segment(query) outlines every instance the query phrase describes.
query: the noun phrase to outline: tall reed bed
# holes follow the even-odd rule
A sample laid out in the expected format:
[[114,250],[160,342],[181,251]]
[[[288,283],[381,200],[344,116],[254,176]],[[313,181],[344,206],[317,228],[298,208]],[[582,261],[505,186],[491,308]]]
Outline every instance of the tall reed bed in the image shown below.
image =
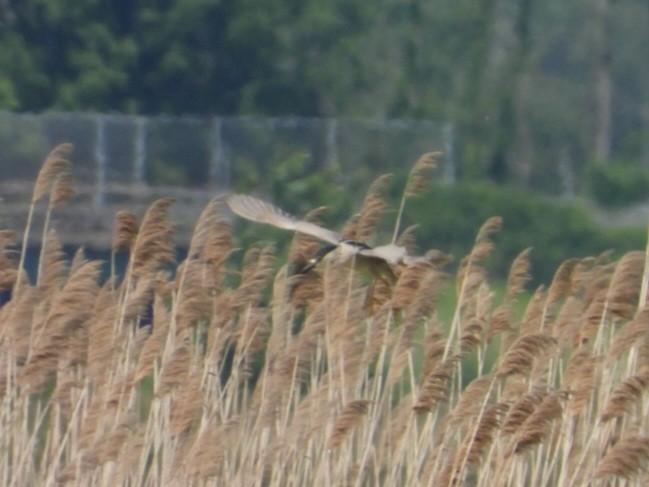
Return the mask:
[[[168,211],[172,200],[155,200],[139,223],[131,212],[117,213],[111,251],[130,253],[125,274],[115,277],[115,264],[86,260],[81,250],[68,262],[48,218],[42,231],[44,242],[36,279],[29,279],[22,270],[25,247],[16,259],[10,232],[0,232],[0,287],[14,292],[0,310],[0,483],[5,486],[42,485],[229,485],[236,486],[335,485],[510,486],[645,485],[649,482],[649,328],[647,252],[630,252],[614,262],[609,255],[567,260],[558,268],[552,282],[535,290],[521,318],[513,306],[529,281],[529,248],[512,262],[504,298],[496,299],[484,267],[501,220],[492,217],[476,233],[475,244],[453,277],[440,268],[436,252],[429,252],[430,261],[399,269],[395,287],[366,280],[351,268],[332,262],[307,275],[291,275],[292,265],[311,256],[317,244],[302,234],[294,237],[287,263],[277,262],[276,249],[269,246],[248,248],[242,259],[233,258],[233,235],[218,199],[207,205],[197,221],[186,259],[176,264]],[[50,153],[37,180],[29,219],[48,195],[47,214],[70,196],[69,145]],[[369,191],[362,208],[345,226],[345,235],[368,240],[386,207],[381,178]],[[415,165],[398,212],[420,189],[436,155],[426,155]],[[435,309],[440,293],[454,283],[457,304],[450,323],[441,322]],[[408,229],[399,237],[402,244],[415,244]],[[111,268],[111,278],[102,283],[100,272]],[[498,355],[495,361],[486,360],[487,352]],[[475,369],[470,380],[466,364]]]

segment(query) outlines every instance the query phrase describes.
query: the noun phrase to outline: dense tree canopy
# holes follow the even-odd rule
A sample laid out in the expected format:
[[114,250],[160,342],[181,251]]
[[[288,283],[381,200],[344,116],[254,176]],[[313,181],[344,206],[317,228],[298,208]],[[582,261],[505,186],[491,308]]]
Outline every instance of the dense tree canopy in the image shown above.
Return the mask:
[[649,40],[649,3],[645,0],[580,0],[575,2],[520,0],[291,0],[138,0],[132,1],[0,0],[0,109],[20,111],[84,110],[150,114],[244,114],[421,118],[455,122],[459,156],[468,175],[489,173],[494,179],[527,181],[544,176],[533,172],[531,161],[573,165],[595,160],[649,164],[649,76],[645,50]]

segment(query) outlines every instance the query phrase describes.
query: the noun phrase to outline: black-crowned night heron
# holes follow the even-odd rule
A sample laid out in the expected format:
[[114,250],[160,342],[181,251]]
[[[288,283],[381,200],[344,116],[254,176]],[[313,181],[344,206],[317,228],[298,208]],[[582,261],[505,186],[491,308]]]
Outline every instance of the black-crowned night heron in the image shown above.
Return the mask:
[[395,277],[390,268],[386,264],[396,265],[401,264],[409,265],[425,258],[408,255],[405,247],[393,243],[372,247],[364,243],[346,239],[340,234],[313,223],[300,220],[269,203],[248,195],[236,194],[228,197],[227,202],[230,208],[235,214],[252,221],[268,224],[283,229],[304,233],[324,241],[329,244],[319,250],[299,272],[306,273],[314,267],[328,254],[335,251],[342,261],[354,260],[357,265],[368,267],[371,273],[383,279],[393,283]]

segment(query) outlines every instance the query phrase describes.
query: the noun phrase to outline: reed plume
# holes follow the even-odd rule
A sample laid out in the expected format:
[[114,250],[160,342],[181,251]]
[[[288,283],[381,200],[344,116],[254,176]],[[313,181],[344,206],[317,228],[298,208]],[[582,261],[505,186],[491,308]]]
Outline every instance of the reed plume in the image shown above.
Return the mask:
[[127,252],[131,250],[137,236],[138,230],[137,217],[132,213],[128,211],[120,211],[116,213],[111,248],[111,277],[116,280],[116,254],[119,252]]
[[500,377],[505,377],[515,374],[526,376],[530,374],[536,362],[544,359],[556,349],[557,345],[556,339],[546,334],[540,333],[520,336],[505,353],[500,360],[497,372]]
[[336,420],[333,427],[332,432],[327,443],[328,448],[334,449],[340,446],[340,445],[354,427],[355,428],[363,416],[367,414],[368,408],[370,401],[362,399],[358,399],[350,402],[345,406]]
[[175,254],[172,239],[172,226],[168,219],[168,210],[173,201],[170,197],[157,200],[151,204],[142,221],[139,232],[133,243],[127,276],[140,277],[154,272],[163,266],[175,262]]
[[625,379],[616,386],[610,395],[601,416],[601,420],[605,422],[609,421],[615,418],[619,418],[631,412],[633,407],[637,405],[641,399],[644,392],[649,385],[649,367],[645,366],[638,374],[630,376]]
[[[72,145],[67,143],[63,143],[54,148],[45,159],[38,174],[32,196],[28,213],[20,254],[20,258],[18,269],[23,269],[26,255],[26,251],[30,234],[33,216],[37,202],[47,194],[55,183],[58,177],[69,170],[71,164],[68,158],[73,149]],[[15,293],[19,291],[23,274],[19,271],[15,286]],[[59,197],[66,191],[59,190]]]
[[632,480],[646,470],[649,463],[649,438],[637,435],[633,435],[622,439],[608,451],[604,457],[599,463],[594,473],[594,478],[599,479],[622,478],[620,479]]
[[417,160],[410,172],[400,203],[395,224],[392,242],[396,241],[398,236],[402,217],[405,206],[406,200],[411,197],[419,195],[425,188],[429,173],[435,169],[437,165],[437,160],[442,156],[442,152],[431,152],[423,155]]
[[344,238],[360,242],[367,242],[370,238],[376,229],[377,224],[387,209],[386,197],[385,192],[390,175],[381,175],[370,186],[367,192],[360,211],[353,216],[344,226],[342,232]]
[[542,402],[538,406],[525,420],[521,425],[520,429],[517,433],[514,448],[514,453],[521,453],[527,450],[531,447],[540,443],[551,433],[552,426],[554,422],[559,420],[563,412],[563,408],[559,399],[556,393],[550,393],[544,397]]
[[38,334],[33,343],[33,348],[30,354],[21,379],[23,386],[30,391],[37,391],[44,386],[48,377],[55,372],[59,360],[66,349],[70,346],[69,342],[76,329],[86,326],[91,315],[95,297],[99,289],[97,283],[100,262],[88,262],[72,275],[53,301],[43,329]]

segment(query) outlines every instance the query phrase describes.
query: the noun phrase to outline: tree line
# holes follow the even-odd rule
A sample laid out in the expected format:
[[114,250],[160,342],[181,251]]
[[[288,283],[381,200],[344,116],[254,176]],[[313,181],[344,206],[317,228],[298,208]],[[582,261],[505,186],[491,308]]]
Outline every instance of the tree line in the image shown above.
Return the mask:
[[649,38],[649,2],[645,0],[546,0],[263,0],[87,0],[31,0],[27,2],[0,0],[0,109],[29,112],[61,110],[160,114],[240,115],[244,114],[426,119],[453,122],[456,129],[456,155],[465,177],[482,177],[528,184],[544,176],[540,160],[554,167],[565,164],[577,169],[590,162],[649,166],[649,71],[645,53]]

